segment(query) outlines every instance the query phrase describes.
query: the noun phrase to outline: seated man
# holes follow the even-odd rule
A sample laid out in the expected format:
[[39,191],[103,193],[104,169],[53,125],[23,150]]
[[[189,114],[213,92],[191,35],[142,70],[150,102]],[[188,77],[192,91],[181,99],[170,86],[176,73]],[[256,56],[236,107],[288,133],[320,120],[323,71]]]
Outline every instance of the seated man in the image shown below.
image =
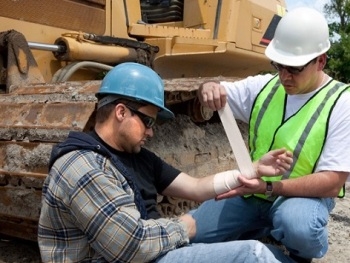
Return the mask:
[[[221,173],[201,178],[194,178],[174,168],[148,150],[142,147],[148,139],[153,136],[153,127],[157,117],[170,119],[174,114],[164,107],[164,85],[158,75],[148,67],[134,63],[125,63],[117,66],[106,75],[97,94],[98,100],[95,128],[92,133],[71,132],[66,141],[59,144],[53,149],[49,166],[50,171],[43,188],[43,201],[39,223],[38,241],[43,262],[182,262],[222,262],[293,262],[281,252],[276,258],[266,246],[257,241],[240,241],[209,244],[197,244],[189,245],[189,239],[196,235],[196,221],[189,215],[184,215],[178,218],[161,218],[157,210],[157,193],[198,201],[204,201],[232,188],[235,182],[234,171]],[[256,163],[257,176],[264,174],[282,174],[289,168],[292,161],[291,153],[282,149],[269,152]]]

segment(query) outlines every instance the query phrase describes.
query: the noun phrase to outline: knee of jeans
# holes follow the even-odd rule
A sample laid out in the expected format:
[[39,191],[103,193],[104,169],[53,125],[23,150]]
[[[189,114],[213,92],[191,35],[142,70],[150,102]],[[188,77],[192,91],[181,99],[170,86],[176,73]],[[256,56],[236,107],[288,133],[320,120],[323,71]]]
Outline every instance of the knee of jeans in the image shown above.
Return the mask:
[[328,233],[326,228],[324,224],[317,223],[313,222],[299,222],[301,223],[289,227],[285,226],[285,230],[282,235],[283,237],[281,240],[282,242],[289,251],[297,255],[307,258],[319,258],[323,257],[326,253],[328,249]]
[[310,244],[306,246],[297,247],[294,249],[290,248],[286,246],[286,249],[291,253],[303,258],[311,258],[309,259],[316,258],[321,258],[325,256],[328,250],[328,243],[326,243],[323,245],[322,245],[318,243],[313,243],[314,245]]
[[267,249],[263,244],[259,242],[254,242],[256,243],[252,245],[254,245],[254,253],[255,253],[257,257],[261,257],[265,252],[266,254],[266,249]]
[[277,214],[273,219],[273,228],[282,232],[284,232],[287,230],[292,230],[296,224],[296,218],[288,214],[284,213],[279,213],[281,214]]
[[279,232],[282,238],[286,238],[292,240],[305,240],[302,243],[309,241],[318,240],[325,235],[327,222],[322,218],[315,218],[308,220],[308,218],[290,218],[281,216],[282,217],[275,221],[274,228],[275,232]]
[[254,245],[254,254],[258,260],[257,262],[290,262],[284,260],[286,257],[281,250],[277,249],[276,247],[272,246],[269,248],[264,244],[260,242],[257,241]]

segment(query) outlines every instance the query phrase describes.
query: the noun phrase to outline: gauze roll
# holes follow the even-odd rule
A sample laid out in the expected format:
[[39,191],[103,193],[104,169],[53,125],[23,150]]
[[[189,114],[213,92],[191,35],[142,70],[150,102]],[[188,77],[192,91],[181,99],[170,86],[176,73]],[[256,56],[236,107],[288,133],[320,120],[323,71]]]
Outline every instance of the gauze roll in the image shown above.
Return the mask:
[[241,175],[240,171],[236,170],[230,170],[222,172],[221,172],[214,175],[213,182],[214,186],[214,190],[217,195],[224,193],[233,189],[241,185],[241,184],[237,179],[239,175]]

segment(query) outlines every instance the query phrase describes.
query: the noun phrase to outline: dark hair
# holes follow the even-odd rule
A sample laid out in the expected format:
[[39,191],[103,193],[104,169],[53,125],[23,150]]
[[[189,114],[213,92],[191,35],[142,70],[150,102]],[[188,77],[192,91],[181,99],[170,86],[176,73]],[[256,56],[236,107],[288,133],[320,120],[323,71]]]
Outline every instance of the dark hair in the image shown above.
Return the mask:
[[129,106],[137,110],[142,107],[146,105],[147,105],[147,103],[126,98],[119,98],[110,103],[103,106],[96,111],[96,123],[102,123],[107,120],[107,119],[111,113],[114,109],[117,104],[121,103],[127,106]]

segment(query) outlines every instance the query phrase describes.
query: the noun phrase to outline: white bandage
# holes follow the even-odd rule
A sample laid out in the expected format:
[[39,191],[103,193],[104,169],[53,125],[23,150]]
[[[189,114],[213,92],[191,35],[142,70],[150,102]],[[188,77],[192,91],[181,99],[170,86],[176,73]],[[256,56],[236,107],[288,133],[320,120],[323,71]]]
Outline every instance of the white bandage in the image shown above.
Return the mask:
[[215,174],[215,175],[213,179],[214,190],[217,195],[224,193],[233,189],[241,185],[237,178],[241,173],[237,170],[229,170],[224,172],[223,172]]

